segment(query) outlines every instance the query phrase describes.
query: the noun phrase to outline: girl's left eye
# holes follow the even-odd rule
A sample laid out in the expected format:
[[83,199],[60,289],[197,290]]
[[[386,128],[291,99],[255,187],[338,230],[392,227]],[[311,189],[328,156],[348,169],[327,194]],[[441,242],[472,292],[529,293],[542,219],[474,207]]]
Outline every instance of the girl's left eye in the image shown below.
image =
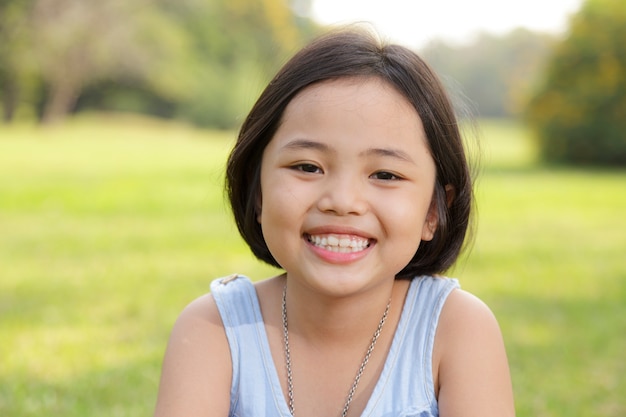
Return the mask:
[[293,166],[293,170],[294,169],[307,173],[317,173],[321,172],[321,169],[317,166],[313,164],[307,163],[304,163]]
[[385,171],[381,171],[375,173],[371,175],[371,178],[381,180],[399,180],[402,179],[398,176],[390,172]]

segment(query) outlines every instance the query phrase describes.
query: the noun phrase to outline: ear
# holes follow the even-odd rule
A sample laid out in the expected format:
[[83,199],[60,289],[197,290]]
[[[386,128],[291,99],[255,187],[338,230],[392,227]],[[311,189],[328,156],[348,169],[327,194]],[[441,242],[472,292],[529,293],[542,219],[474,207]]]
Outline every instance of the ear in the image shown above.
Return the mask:
[[[421,239],[424,241],[431,241],[433,238],[439,224],[439,208],[440,200],[435,191],[425,221],[422,231],[422,235]],[[445,191],[445,201],[448,208],[452,205],[455,197],[455,188],[450,184],[448,184],[444,187]]]
[[443,188],[445,188],[446,196],[446,200],[447,208],[450,208],[456,197],[456,191],[453,185],[449,184],[448,184]]

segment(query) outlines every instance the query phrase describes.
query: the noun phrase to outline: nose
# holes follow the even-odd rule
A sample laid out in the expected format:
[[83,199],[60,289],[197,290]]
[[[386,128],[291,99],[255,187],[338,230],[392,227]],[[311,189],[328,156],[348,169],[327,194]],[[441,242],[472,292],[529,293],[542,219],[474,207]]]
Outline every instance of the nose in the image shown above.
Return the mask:
[[355,175],[347,174],[329,176],[325,183],[317,205],[320,211],[336,215],[361,215],[365,213],[368,207],[364,182]]

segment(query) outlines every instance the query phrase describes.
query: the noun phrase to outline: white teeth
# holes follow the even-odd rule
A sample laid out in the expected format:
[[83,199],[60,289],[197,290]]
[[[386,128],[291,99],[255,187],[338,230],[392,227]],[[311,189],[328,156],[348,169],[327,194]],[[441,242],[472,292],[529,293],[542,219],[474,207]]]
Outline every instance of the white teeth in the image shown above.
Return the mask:
[[309,235],[308,240],[316,246],[321,247],[329,251],[341,253],[348,253],[360,251],[368,247],[369,245],[369,239],[355,237],[351,237],[332,235]]

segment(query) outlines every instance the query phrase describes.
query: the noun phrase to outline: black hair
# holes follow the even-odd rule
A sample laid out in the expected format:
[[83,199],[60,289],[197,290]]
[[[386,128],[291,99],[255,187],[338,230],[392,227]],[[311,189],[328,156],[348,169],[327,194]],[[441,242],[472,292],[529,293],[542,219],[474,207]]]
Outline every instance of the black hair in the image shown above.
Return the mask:
[[[381,42],[373,33],[356,28],[348,28],[331,32],[316,39],[299,51],[283,66],[261,94],[242,125],[235,145],[228,159],[226,173],[226,190],[238,229],[256,257],[273,266],[280,267],[266,245],[260,225],[257,220],[262,156],[265,148],[279,127],[284,111],[292,99],[306,87],[325,81],[348,77],[376,77],[383,80],[400,92],[416,110],[421,120],[429,148],[436,167],[436,180],[433,198],[438,211],[438,223],[433,239],[429,241],[422,241],[411,261],[398,273],[397,278],[407,278],[419,275],[441,273],[452,266],[461,252],[468,229],[473,201],[472,179],[457,119],[449,98],[437,75],[416,53],[405,47]],[[446,186],[451,187],[453,199],[446,191]]]

